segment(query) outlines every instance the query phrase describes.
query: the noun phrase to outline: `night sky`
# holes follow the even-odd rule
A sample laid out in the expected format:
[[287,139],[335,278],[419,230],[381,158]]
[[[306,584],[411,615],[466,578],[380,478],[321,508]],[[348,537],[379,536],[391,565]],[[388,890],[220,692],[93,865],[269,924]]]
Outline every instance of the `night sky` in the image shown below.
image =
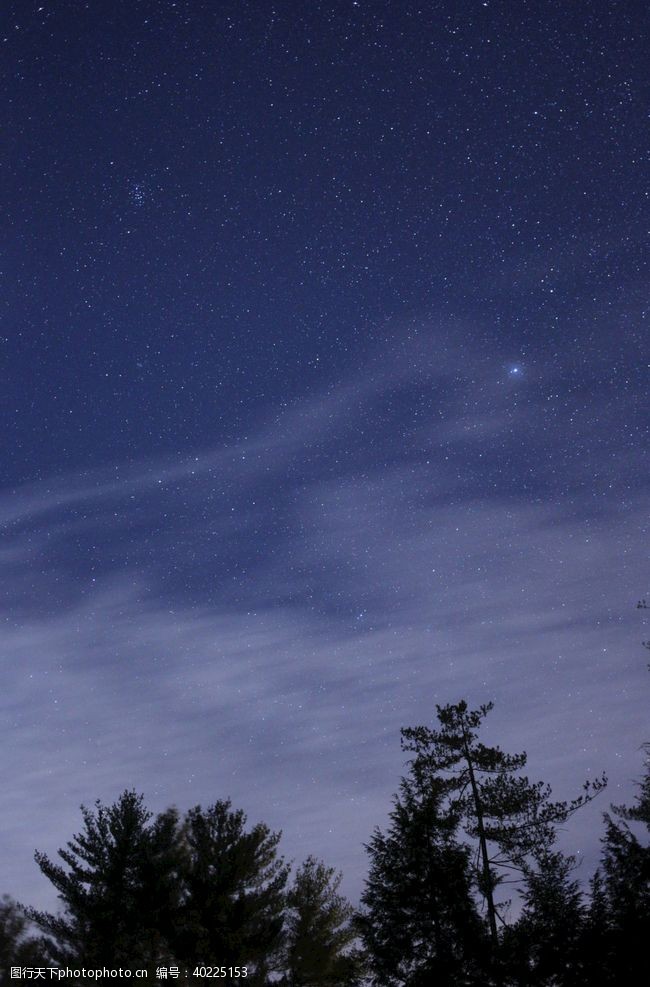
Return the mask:
[[32,860],[35,847],[52,854],[81,827],[79,807],[135,787],[153,810],[225,799],[283,833],[283,853],[299,862],[311,852],[345,872],[344,891],[357,901],[367,865],[363,844],[385,819],[404,767],[399,727],[432,722],[436,703],[496,701],[484,739],[529,754],[530,775],[550,781],[557,799],[576,796],[584,779],[608,771],[610,791],[571,822],[562,838],[588,878],[597,858],[601,811],[632,796],[648,731],[647,629],[635,602],[648,593],[645,304],[647,11],[642,3],[514,0],[290,2],[178,0],[20,0],[2,12],[1,337],[0,594],[2,739],[0,889],[34,905],[54,905],[55,894]]

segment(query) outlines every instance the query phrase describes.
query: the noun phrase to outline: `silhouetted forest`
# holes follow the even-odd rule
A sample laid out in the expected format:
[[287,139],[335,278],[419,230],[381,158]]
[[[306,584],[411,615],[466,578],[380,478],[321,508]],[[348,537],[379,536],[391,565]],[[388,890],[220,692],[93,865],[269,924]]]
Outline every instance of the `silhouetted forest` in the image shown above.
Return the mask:
[[[5,899],[0,908],[0,979],[9,983],[11,967],[21,967],[24,980],[39,968],[59,967],[63,983],[88,983],[76,970],[147,970],[147,982],[280,984],[289,987],[374,985],[383,987],[480,985],[486,987],[575,987],[641,984],[646,977],[650,923],[650,758],[633,806],[613,806],[605,812],[600,865],[585,892],[574,877],[575,860],[557,847],[557,828],[602,790],[606,779],[587,784],[572,802],[554,802],[550,788],[525,776],[526,756],[483,745],[479,733],[492,704],[471,710],[464,702],[437,708],[437,726],[403,729],[401,746],[410,756],[385,830],[376,829],[366,846],[370,866],[358,911],[339,893],[340,874],[311,856],[293,873],[280,855],[279,836],[262,823],[249,826],[244,814],[225,800],[181,815],[173,808],[154,817],[138,793],[126,790],[113,805],[82,809],[82,829],[59,852],[58,862],[37,851],[36,863],[60,895],[61,911],[52,915]],[[519,906],[508,908],[513,895]]]

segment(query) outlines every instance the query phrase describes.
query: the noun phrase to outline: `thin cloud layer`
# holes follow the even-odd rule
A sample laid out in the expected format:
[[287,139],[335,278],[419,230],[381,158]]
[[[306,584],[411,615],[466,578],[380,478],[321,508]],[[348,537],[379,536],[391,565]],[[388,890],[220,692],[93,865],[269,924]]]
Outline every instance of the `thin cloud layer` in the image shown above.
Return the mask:
[[[154,809],[226,797],[285,833],[285,853],[298,859],[312,852],[345,870],[348,893],[358,895],[365,865],[362,843],[385,817],[402,768],[399,727],[432,719],[435,702],[496,700],[490,731],[504,748],[528,748],[534,768],[565,796],[605,768],[611,775],[616,802],[630,790],[630,754],[643,739],[645,674],[635,602],[647,573],[639,536],[644,520],[638,449],[602,424],[631,411],[623,394],[596,421],[578,412],[548,367],[513,384],[501,359],[449,346],[439,361],[432,340],[413,349],[375,355],[372,373],[356,375],[271,416],[234,445],[184,457],[63,477],[3,493],[0,509],[6,540],[0,559],[5,586],[2,604],[3,710],[9,729],[5,856],[6,890],[37,904],[53,904],[31,858],[34,845],[53,853],[78,827],[78,802],[112,801],[125,786],[141,789]],[[581,852],[594,858],[602,805],[585,817]],[[553,449],[544,427],[544,412],[566,421],[566,441]],[[537,390],[524,405],[518,400],[521,386]],[[628,490],[624,501],[605,493],[614,486]],[[25,816],[37,820],[26,837]],[[527,462],[529,482],[517,482]]]

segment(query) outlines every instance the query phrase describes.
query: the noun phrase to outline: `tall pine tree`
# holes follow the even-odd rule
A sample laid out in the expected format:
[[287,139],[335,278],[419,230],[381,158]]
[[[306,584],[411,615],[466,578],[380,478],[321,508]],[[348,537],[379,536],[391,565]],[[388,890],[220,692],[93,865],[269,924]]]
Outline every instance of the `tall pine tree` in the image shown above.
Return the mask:
[[646,978],[648,967],[648,943],[650,939],[650,841],[641,837],[642,827],[650,834],[650,759],[646,763],[646,774],[639,786],[640,790],[635,805],[612,807],[612,814],[605,814],[605,832],[601,865],[605,907],[600,909],[602,926],[601,933],[603,943],[608,943],[607,967],[611,970],[610,984],[642,982]]
[[506,876],[523,890],[526,878],[538,863],[547,859],[552,851],[558,825],[563,823],[579,808],[591,800],[605,785],[605,779],[585,783],[583,794],[571,801],[552,802],[550,787],[541,782],[532,783],[522,772],[527,762],[526,753],[509,755],[497,747],[487,747],[478,738],[478,731],[485,717],[493,707],[491,703],[471,712],[463,700],[459,704],[436,707],[440,727],[436,731],[425,726],[403,729],[402,735],[403,748],[414,755],[410,766],[422,784],[441,787],[447,809],[456,819],[473,847],[475,882],[484,900],[493,952],[496,958],[499,951],[499,926],[502,922],[496,891]]
[[144,806],[142,796],[126,790],[114,805],[107,807],[97,802],[94,811],[82,806],[84,829],[57,852],[66,867],[51,861],[45,854],[36,852],[36,860],[41,870],[58,891],[64,910],[56,915],[31,909],[26,912],[50,940],[53,958],[62,965],[100,967],[151,968],[170,957],[168,940],[179,912],[180,866],[177,817],[173,809],[154,819]]
[[371,863],[357,924],[369,958],[373,985],[380,987],[418,987],[435,983],[439,985],[488,984],[484,975],[487,961],[486,930],[474,904],[469,849],[457,842],[459,815],[445,805],[447,790],[444,782],[436,778],[424,780],[416,771],[409,778],[403,779],[390,816],[390,824],[386,834],[377,828],[367,848]]
[[501,948],[503,976],[504,982],[522,987],[581,987],[584,983],[584,965],[582,951],[585,940],[586,912],[578,882],[572,876],[575,860],[555,851],[543,855],[537,862],[537,866],[527,872],[522,893],[523,909],[521,916],[513,925],[503,930]]
[[219,801],[207,809],[197,806],[187,814],[182,835],[184,850],[182,912],[172,939],[175,953],[185,965],[212,964],[220,957],[230,966],[248,966],[248,984],[265,984],[269,971],[277,968],[282,942],[284,891],[289,869],[278,856],[277,849],[281,834],[272,832],[262,822],[246,830],[246,815],[241,810],[233,811],[229,801]]

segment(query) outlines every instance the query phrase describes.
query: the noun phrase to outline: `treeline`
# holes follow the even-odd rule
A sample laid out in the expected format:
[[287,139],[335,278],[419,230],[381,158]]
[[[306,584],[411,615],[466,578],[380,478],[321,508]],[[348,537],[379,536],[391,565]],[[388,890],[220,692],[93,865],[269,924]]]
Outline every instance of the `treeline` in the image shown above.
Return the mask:
[[[148,970],[147,982],[213,982],[292,987],[432,987],[594,987],[640,983],[647,977],[650,934],[650,848],[646,831],[650,831],[650,761],[633,807],[613,807],[604,816],[601,864],[584,893],[574,874],[575,860],[557,849],[557,828],[602,790],[605,778],[585,785],[581,794],[570,802],[554,802],[550,788],[525,776],[526,754],[509,754],[480,742],[480,728],[492,705],[472,711],[463,703],[438,708],[438,725],[403,729],[401,742],[410,759],[385,830],[376,829],[368,842],[369,870],[358,911],[339,892],[340,874],[311,856],[293,874],[279,853],[280,836],[261,823],[248,827],[245,815],[225,800],[181,815],[173,808],[155,816],[146,809],[142,795],[127,790],[112,806],[82,807],[83,827],[52,860],[37,851],[36,862],[60,895],[61,910],[54,915],[5,900],[0,907],[0,977],[9,984],[10,967],[44,968]],[[62,982],[88,983],[72,976]]]

